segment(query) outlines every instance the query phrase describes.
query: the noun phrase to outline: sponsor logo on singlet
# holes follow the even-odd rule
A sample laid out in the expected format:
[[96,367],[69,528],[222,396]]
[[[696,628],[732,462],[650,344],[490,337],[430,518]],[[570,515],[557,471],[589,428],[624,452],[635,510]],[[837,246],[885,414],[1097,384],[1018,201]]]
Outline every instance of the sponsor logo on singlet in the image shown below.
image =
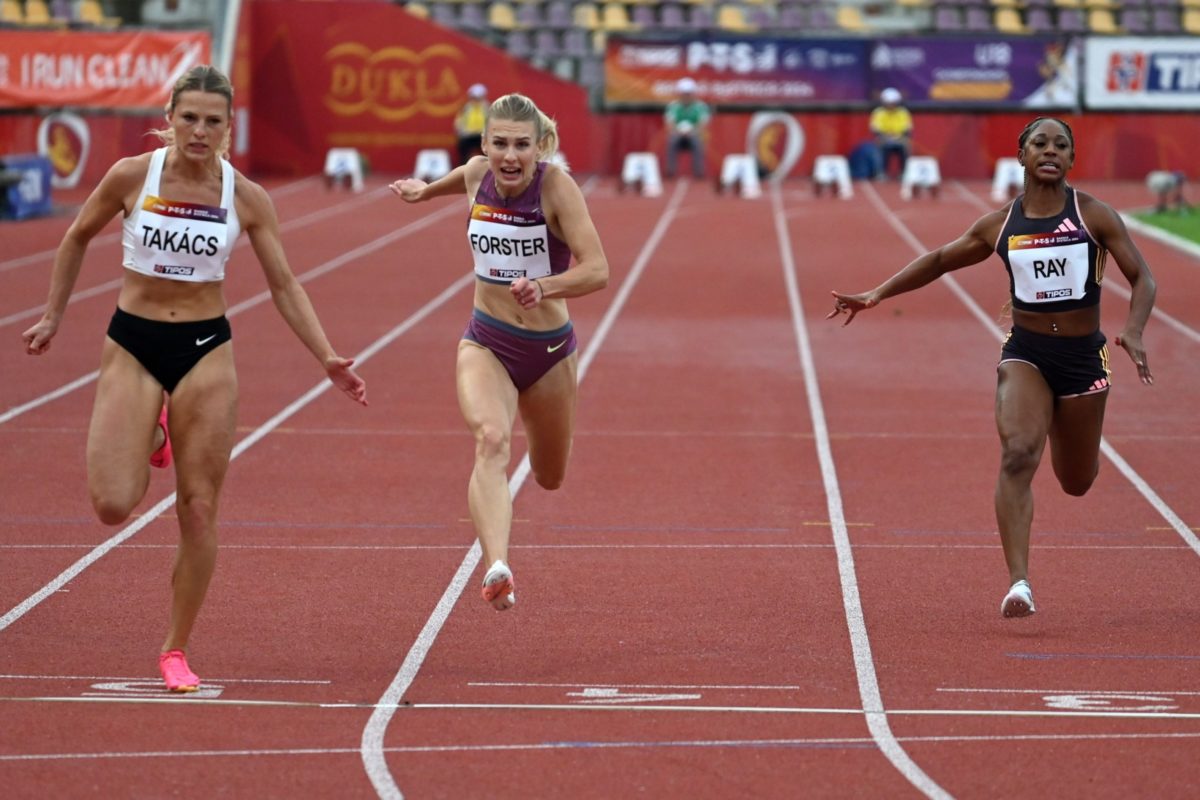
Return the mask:
[[[145,248],[163,253],[194,256],[216,256],[224,242],[224,229],[228,211],[223,208],[164,200],[154,196],[147,196],[142,206],[142,211],[165,219],[157,220],[150,216],[140,227],[141,243]],[[185,275],[193,274],[194,267],[175,267],[155,264],[154,271],[164,274]]]

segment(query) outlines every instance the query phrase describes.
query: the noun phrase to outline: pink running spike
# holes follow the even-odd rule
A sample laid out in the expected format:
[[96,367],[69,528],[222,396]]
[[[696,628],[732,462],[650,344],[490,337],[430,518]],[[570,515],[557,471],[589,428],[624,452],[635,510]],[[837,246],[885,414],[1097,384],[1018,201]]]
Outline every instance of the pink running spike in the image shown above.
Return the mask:
[[158,468],[167,468],[172,462],[172,450],[169,432],[167,422],[167,407],[164,403],[157,425],[161,428],[164,434],[164,441],[162,446],[151,454],[150,459],[151,466]]
[[200,679],[190,670],[183,650],[170,650],[160,654],[159,661],[160,672],[169,691],[184,693],[194,692],[199,689]]

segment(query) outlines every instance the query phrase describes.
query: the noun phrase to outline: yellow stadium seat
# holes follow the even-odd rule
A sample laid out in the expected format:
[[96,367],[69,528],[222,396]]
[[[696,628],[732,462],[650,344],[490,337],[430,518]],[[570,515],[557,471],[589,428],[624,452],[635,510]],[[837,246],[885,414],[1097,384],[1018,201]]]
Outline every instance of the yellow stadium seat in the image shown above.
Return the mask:
[[1184,10],[1181,21],[1183,30],[1188,33],[1195,34],[1200,34],[1200,9],[1194,8],[1188,8]]
[[868,28],[858,7],[847,5],[843,5],[838,7],[836,14],[836,20],[839,28],[849,31],[856,32],[863,32]]
[[603,29],[610,32],[633,30],[635,26],[631,25],[627,9],[623,3],[615,2],[608,2],[603,7],[601,20]]
[[1084,0],[1084,4],[1088,9],[1103,8],[1113,10],[1120,8],[1122,4],[1116,0]]
[[1021,5],[1021,0],[991,0],[991,6],[998,8],[1019,8]]
[[897,0],[897,4],[902,7],[917,8],[923,8],[931,6],[933,4],[928,0]]
[[1200,0],[1182,0],[1182,5],[1186,8],[1200,8]]
[[0,23],[11,25],[22,25],[26,22],[23,8],[18,0],[0,0]]
[[68,21],[54,17],[50,12],[46,0],[26,0],[25,9],[25,22],[30,25],[66,27]]
[[420,2],[407,2],[404,6],[404,10],[408,13],[422,19],[427,19],[429,16],[429,10],[427,6]]
[[122,24],[121,18],[107,16],[98,0],[80,0],[77,10],[79,20],[90,25],[107,28],[115,28]]
[[515,12],[513,6],[506,2],[495,2],[490,5],[488,11],[488,23],[490,27],[497,30],[506,31],[512,30],[517,27],[517,22]]
[[600,17],[595,5],[590,2],[576,4],[573,10],[573,18],[576,25],[581,28],[591,31],[597,30],[601,28]]
[[1099,34],[1114,34],[1122,32],[1117,24],[1112,11],[1106,8],[1092,8],[1088,13],[1088,25],[1091,32]]
[[995,26],[997,30],[1004,33],[1019,34],[1028,33],[1017,10],[1012,8],[998,8],[995,13],[994,20]]
[[718,10],[716,20],[717,26],[721,29],[736,32],[753,32],[758,29],[749,23],[743,8],[735,5],[722,5]]

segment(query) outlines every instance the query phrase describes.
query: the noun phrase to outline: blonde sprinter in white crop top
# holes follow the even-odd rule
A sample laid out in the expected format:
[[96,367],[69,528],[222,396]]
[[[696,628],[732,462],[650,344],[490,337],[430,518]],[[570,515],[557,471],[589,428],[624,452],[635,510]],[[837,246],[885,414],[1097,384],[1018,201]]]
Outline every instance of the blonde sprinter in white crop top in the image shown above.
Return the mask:
[[[90,241],[118,213],[147,223],[134,232],[140,241],[126,244],[126,268],[109,337],[105,341],[87,445],[88,486],[99,520],[113,526],[126,521],[148,488],[150,458],[172,451],[176,472],[180,537],[172,579],[173,596],[168,630],[159,658],[160,670],[171,691],[196,691],[199,682],[183,655],[214,569],[217,550],[217,504],[235,436],[237,385],[223,293],[223,262],[240,228],[247,232],[279,313],[322,366],[331,381],[354,401],[366,405],[365,383],[331,347],[306,294],[290,270],[283,251],[275,210],[265,190],[221,162],[230,135],[232,90],[227,78],[211,66],[196,66],[176,82],[166,112],[168,128],[158,134],[167,144],[158,187],[148,186],[153,153],[121,159],[107,173],[85,203],[61,243],[54,262],[47,308],[42,319],[23,334],[28,354],[46,354],[60,325]],[[189,228],[141,211],[144,188],[155,189],[161,205],[208,220],[228,217],[230,231],[199,223]],[[186,333],[208,324],[223,332],[220,338]],[[223,186],[233,177],[232,207],[222,210]],[[163,415],[164,388],[170,391],[167,415]],[[178,240],[186,231],[192,237],[185,248]],[[172,246],[159,246],[173,229]],[[210,349],[189,354],[187,347]],[[122,334],[113,333],[120,319]],[[183,359],[185,368],[172,370]]]

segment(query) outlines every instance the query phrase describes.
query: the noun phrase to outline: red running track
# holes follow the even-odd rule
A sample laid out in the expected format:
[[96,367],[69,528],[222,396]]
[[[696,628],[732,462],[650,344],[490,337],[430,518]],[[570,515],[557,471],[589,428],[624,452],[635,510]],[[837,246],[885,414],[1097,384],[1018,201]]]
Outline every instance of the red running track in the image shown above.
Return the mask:
[[[117,242],[93,246],[63,330],[48,357],[25,357],[18,341],[44,297],[49,259],[24,258],[53,248],[69,219],[5,225],[0,320],[11,346],[0,350],[0,452],[7,477],[0,494],[0,778],[6,796],[531,797],[1059,796],[1188,797],[1200,778],[1195,586],[1198,576],[1196,473],[1200,266],[1195,256],[1138,236],[1160,285],[1159,312],[1145,334],[1157,385],[1143,388],[1119,350],[1105,436],[1113,455],[1086,499],[1064,497],[1046,469],[1038,478],[1033,558],[1039,613],[1029,620],[1001,620],[997,608],[1007,583],[990,504],[997,456],[991,409],[1005,275],[997,259],[894,301],[842,328],[824,320],[830,290],[871,287],[919,252],[954,237],[990,205],[984,185],[947,185],[940,200],[901,201],[893,185],[863,185],[851,201],[816,198],[799,182],[755,201],[715,196],[706,184],[670,184],[661,199],[618,195],[609,181],[587,187],[613,271],[609,290],[571,304],[583,348],[579,427],[568,484],[552,494],[523,479],[520,439],[514,455],[516,609],[500,615],[481,602],[464,496],[472,449],[454,401],[453,354],[471,305],[461,215],[454,203],[405,207],[373,183],[365,195],[327,194],[312,181],[273,188],[294,272],[303,276],[333,343],[345,354],[363,353],[372,407],[359,410],[333,392],[310,394],[322,375],[262,295],[265,286],[246,247],[237,252],[227,281],[241,384],[240,447],[223,498],[221,562],[189,653],[208,691],[180,699],[159,691],[153,662],[165,620],[175,527],[169,475],[157,474],[133,528],[107,529],[92,520],[84,486],[83,449],[100,337],[115,300]],[[1127,303],[1114,268],[1105,297],[1105,330],[1118,329]],[[1144,203],[1140,186],[1083,186],[1121,208]]]

